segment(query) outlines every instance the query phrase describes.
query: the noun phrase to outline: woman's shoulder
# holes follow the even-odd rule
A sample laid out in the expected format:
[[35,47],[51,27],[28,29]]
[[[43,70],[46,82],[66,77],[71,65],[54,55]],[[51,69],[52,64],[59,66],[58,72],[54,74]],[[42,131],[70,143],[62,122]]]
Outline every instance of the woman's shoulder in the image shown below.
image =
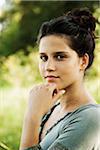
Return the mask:
[[85,104],[87,105],[83,105],[79,107],[72,112],[71,111],[71,115],[76,115],[74,114],[79,115],[77,114],[82,115],[86,115],[86,114],[90,115],[93,114],[91,115],[95,114],[93,115],[97,114],[100,115],[100,105],[98,104]]
[[62,121],[64,121],[63,123],[63,127],[67,126],[65,125],[69,126],[70,124],[74,126],[83,126],[81,125],[88,126],[86,125],[91,126],[91,124],[94,129],[95,127],[99,129],[100,129],[100,105],[98,104],[88,104],[83,106],[82,106],[78,108],[74,111],[69,114],[68,117],[67,117]]
[[88,116],[86,117],[90,116],[88,117],[93,116],[91,117],[99,116],[100,118],[100,105],[98,104],[86,104],[88,105],[84,105],[75,110],[73,113],[78,114],[84,116],[85,114],[85,117]]
[[87,104],[89,105],[82,106],[71,113],[63,120],[63,122],[60,127],[59,134],[68,135],[72,136],[73,139],[73,136],[78,137],[78,134],[81,138],[81,135],[85,135],[83,136],[86,137],[89,135],[92,139],[93,138],[95,134],[96,136],[97,140],[100,135],[100,105],[96,104]]
[[98,125],[98,122],[100,125],[100,105],[98,104],[87,104],[89,105],[85,105],[76,110],[76,115],[78,113],[81,118],[86,121],[90,124],[94,122],[96,122],[94,123]]

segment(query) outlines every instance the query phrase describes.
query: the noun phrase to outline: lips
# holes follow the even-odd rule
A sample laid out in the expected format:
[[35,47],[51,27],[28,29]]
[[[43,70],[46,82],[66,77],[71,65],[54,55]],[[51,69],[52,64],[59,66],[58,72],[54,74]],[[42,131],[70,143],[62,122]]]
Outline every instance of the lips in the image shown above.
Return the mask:
[[56,79],[59,78],[58,76],[48,75],[44,78],[46,78],[48,82],[55,82]]
[[60,78],[58,76],[48,75],[44,78]]

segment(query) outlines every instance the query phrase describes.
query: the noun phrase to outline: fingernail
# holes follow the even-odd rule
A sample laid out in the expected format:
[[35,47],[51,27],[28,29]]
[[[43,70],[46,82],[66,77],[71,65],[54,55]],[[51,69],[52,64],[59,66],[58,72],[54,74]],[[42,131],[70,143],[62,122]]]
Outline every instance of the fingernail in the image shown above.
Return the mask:
[[64,94],[65,92],[65,90],[62,90],[61,93]]

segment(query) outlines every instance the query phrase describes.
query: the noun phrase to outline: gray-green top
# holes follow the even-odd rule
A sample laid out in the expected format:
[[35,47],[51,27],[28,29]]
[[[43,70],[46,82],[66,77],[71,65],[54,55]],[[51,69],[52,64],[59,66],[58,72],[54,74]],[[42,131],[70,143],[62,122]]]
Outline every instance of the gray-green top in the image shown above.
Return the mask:
[[41,142],[37,145],[26,149],[27,150],[100,150],[100,105],[96,104],[89,104],[80,107],[74,111],[65,116],[64,119],[63,119],[56,124],[47,134]]

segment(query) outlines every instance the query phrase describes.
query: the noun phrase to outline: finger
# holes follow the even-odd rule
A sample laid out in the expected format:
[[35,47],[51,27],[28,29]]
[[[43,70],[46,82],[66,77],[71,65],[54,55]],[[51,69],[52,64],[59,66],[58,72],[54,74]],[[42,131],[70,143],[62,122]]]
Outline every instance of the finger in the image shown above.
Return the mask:
[[58,100],[60,97],[64,95],[65,91],[66,90],[60,90],[56,95],[55,93],[53,99],[54,97],[54,101]]

